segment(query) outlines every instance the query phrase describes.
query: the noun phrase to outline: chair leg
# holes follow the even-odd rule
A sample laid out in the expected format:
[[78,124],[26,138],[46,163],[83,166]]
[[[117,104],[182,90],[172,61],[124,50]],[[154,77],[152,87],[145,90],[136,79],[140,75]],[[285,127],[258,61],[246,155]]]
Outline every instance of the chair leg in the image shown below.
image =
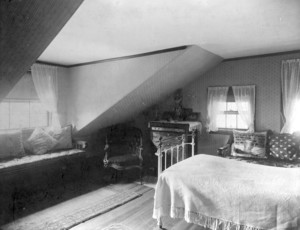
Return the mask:
[[143,169],[141,167],[140,172],[140,180],[142,186],[143,184]]
[[119,174],[117,169],[116,171],[115,169],[115,183],[117,183],[118,177],[119,175],[117,174]]

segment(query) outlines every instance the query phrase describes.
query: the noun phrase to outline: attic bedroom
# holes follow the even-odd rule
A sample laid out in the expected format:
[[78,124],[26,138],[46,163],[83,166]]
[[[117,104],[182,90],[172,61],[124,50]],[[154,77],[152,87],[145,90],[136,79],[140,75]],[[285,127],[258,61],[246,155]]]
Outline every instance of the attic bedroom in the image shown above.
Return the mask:
[[296,0],[254,0],[248,1],[230,0],[225,2],[218,0],[157,1],[81,0],[48,1],[28,0],[1,0],[0,5],[0,224],[0,230],[28,229],[117,230],[171,229],[176,230],[225,230],[300,229],[300,121],[300,2]]

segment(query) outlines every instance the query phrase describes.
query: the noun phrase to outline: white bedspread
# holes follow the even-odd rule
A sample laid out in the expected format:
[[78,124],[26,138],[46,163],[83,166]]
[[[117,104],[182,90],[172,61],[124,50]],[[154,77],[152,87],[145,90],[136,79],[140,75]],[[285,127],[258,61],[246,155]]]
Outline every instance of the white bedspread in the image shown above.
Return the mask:
[[240,229],[244,230],[269,229],[273,230],[286,229],[300,229],[300,168],[281,168],[247,163],[219,157],[201,154],[187,159],[172,166],[163,172],[157,182],[154,200],[154,208],[153,217],[157,219],[163,216],[170,216],[174,218],[183,218],[189,222],[213,229]]

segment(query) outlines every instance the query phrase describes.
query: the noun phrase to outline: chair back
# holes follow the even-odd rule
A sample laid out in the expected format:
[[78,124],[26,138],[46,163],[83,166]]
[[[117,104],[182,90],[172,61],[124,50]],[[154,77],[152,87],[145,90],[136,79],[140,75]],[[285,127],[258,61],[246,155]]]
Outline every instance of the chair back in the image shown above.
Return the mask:
[[123,155],[129,154],[136,155],[138,154],[139,147],[143,146],[142,145],[142,133],[140,129],[135,127],[123,125],[117,125],[110,127],[107,133],[106,140],[110,148],[109,147],[110,156]]

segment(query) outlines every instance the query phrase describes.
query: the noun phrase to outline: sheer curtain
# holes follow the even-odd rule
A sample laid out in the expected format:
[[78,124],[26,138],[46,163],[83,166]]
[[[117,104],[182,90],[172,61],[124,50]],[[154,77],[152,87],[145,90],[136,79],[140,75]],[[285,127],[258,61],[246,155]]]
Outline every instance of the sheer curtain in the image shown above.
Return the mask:
[[229,87],[209,87],[208,89],[207,108],[207,125],[208,131],[218,131],[217,122],[218,115],[223,111],[225,110],[226,104],[227,95]]
[[57,84],[57,68],[58,67],[39,64],[34,64],[31,69],[33,81],[39,98],[42,103],[46,108],[48,111],[52,113],[52,123],[51,125],[55,127],[60,127],[60,124],[58,116],[58,111],[57,107],[58,107]]
[[300,130],[300,72],[300,59],[294,59],[290,60],[282,61],[281,72],[281,81],[282,95],[283,111],[283,115],[285,122],[283,127],[281,131],[283,133],[292,133]]
[[254,85],[250,85],[248,86],[232,86],[233,91],[235,100],[237,107],[238,112],[242,119],[248,127],[248,131],[250,132],[254,132],[254,125],[255,105],[255,87]]

